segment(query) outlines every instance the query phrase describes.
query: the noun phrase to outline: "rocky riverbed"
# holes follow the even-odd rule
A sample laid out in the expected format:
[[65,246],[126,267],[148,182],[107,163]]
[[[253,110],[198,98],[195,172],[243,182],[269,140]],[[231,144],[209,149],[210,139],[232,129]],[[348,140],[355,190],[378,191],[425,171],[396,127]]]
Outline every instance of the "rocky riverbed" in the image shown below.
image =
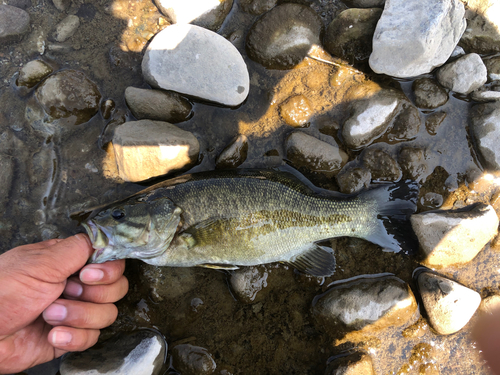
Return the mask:
[[[166,0],[4,0],[0,6],[0,159],[2,179],[0,238],[3,251],[22,244],[73,234],[82,230],[70,217],[71,212],[121,199],[165,177],[219,168],[270,168],[290,164],[319,187],[353,194],[373,184],[411,180],[419,184],[418,211],[410,220],[420,248],[395,254],[360,239],[340,238],[321,244],[333,248],[337,258],[336,274],[327,278],[310,277],[282,264],[261,265],[230,272],[195,268],[157,268],[135,260],[126,262],[131,291],[118,305],[120,312],[117,322],[103,332],[100,348],[63,359],[61,374],[78,374],[89,362],[107,369],[129,363],[122,358],[132,358],[153,374],[338,374],[342,373],[391,374],[489,374],[489,370],[468,334],[477,315],[488,313],[500,297],[498,223],[500,209],[500,6],[496,0],[304,0],[293,1],[261,0],[182,1]],[[60,361],[29,370],[28,374],[56,374]],[[103,351],[111,357],[103,364],[97,360]]]

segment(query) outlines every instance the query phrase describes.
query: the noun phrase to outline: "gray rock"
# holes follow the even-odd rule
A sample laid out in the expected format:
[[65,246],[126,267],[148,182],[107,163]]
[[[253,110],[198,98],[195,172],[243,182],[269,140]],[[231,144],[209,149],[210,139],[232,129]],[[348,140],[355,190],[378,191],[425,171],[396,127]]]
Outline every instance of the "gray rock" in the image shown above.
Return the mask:
[[117,127],[114,133],[112,143],[119,175],[124,181],[137,182],[164,175],[176,171],[184,170],[190,167],[197,161],[199,152],[199,144],[197,139],[192,133],[183,130],[167,122],[144,120],[127,122]]
[[244,135],[240,135],[219,154],[216,160],[216,168],[220,169],[229,168],[236,168],[240,165],[246,160],[248,151],[248,138]]
[[260,298],[256,298],[259,292],[264,289],[267,285],[268,272],[265,266],[252,266],[242,268],[232,273],[230,279],[230,286],[236,298],[241,302],[248,304],[258,302]]
[[382,13],[381,8],[361,9],[350,8],[340,13],[329,25],[325,33],[324,42],[325,49],[331,54],[344,59],[352,63],[357,63],[367,61],[372,51],[372,41],[377,23]]
[[493,102],[491,103],[480,104],[473,107],[470,113],[471,119],[470,129],[475,141],[476,149],[486,167],[495,170],[500,170],[500,150],[498,146],[500,143],[500,102]]
[[487,80],[487,70],[481,58],[478,54],[472,53],[461,57],[454,61],[440,68],[437,73],[436,77],[441,85],[453,91],[464,94],[468,94],[482,86]]
[[136,375],[157,375],[161,373],[162,367],[164,362],[167,345],[163,337],[158,333],[154,331],[145,329],[127,333],[121,332],[109,339],[83,352],[71,352],[64,356],[60,368],[61,375],[98,375],[102,374],[111,375],[133,374]]
[[286,155],[287,159],[297,168],[305,167],[310,171],[323,173],[332,176],[338,172],[348,160],[348,155],[337,146],[325,142],[299,131],[290,134],[287,138],[285,143]]
[[212,357],[212,355],[204,348],[187,344],[182,344],[174,346],[171,353],[173,360],[173,367],[183,375],[208,375],[214,373],[216,368],[216,364]]
[[402,172],[396,160],[384,151],[375,147],[370,147],[363,152],[361,159],[363,166],[370,171],[373,180],[384,181],[399,181],[402,176]]
[[500,82],[500,56],[499,56],[487,59],[483,61],[487,69],[488,75],[488,79],[491,81],[499,80]]
[[229,13],[233,4],[233,0],[206,0],[202,1],[196,0],[154,0],[155,4],[158,8],[167,18],[170,23],[187,24],[189,23],[195,25],[215,31],[219,30],[226,17]]
[[379,330],[391,326],[399,326],[405,324],[413,317],[417,310],[417,303],[411,290],[405,282],[393,276],[378,278],[362,278],[354,281],[338,284],[321,295],[314,298],[312,312],[320,327],[335,335],[342,334],[352,331],[360,331],[367,332]]
[[80,20],[78,16],[74,15],[69,15],[61,20],[57,25],[53,35],[54,40],[61,43],[64,42],[74,35],[74,34],[80,25]]
[[375,374],[371,357],[367,354],[362,352],[355,352],[355,353],[336,356],[331,362],[329,362],[325,371],[325,375],[375,375]]
[[414,139],[417,135],[419,131],[421,123],[420,113],[416,107],[409,103],[405,103],[401,105],[401,109],[397,116],[394,119],[392,127],[388,133],[387,137],[390,142],[397,142],[406,141]]
[[457,45],[450,56],[450,58],[455,58],[466,54],[466,53],[463,48]]
[[359,149],[366,146],[385,132],[398,112],[399,96],[388,90],[382,90],[366,99],[357,101],[350,105],[348,111],[351,115],[344,123],[342,129],[342,134],[345,144],[352,149]]
[[439,127],[447,116],[446,112],[440,112],[435,112],[429,115],[426,119],[425,124],[427,132],[432,135],[436,135]]
[[386,1],[384,0],[343,0],[344,3],[348,6],[352,8],[372,8],[376,7],[383,8]]
[[481,203],[458,210],[426,212],[412,215],[411,220],[412,227],[419,240],[421,253],[424,265],[434,268],[440,268],[449,266],[466,264],[472,260],[497,233],[499,221],[494,209],[490,206]]
[[444,88],[439,85],[436,81],[430,78],[422,78],[415,80],[412,87],[415,95],[415,102],[417,107],[425,109],[434,109],[439,107],[445,104],[448,100],[448,94]]
[[301,127],[307,124],[309,120],[313,113],[312,106],[310,102],[305,96],[301,95],[297,95],[289,98],[283,103],[279,107],[281,116],[285,121],[288,125],[296,127]]
[[73,116],[76,125],[86,122],[96,114],[99,108],[99,104],[101,97],[99,90],[95,83],[89,80],[83,72],[72,70],[62,70],[50,76],[38,86],[35,92],[37,99],[47,114],[57,119],[66,118]]
[[447,61],[453,51],[466,27],[464,5],[458,0],[443,1],[437,0],[422,0],[418,1],[396,0],[387,0],[381,17],[377,25],[373,40],[373,51],[369,60],[370,67],[376,72],[400,78],[411,77],[430,72]]
[[418,181],[421,177],[426,175],[428,171],[428,165],[425,159],[425,154],[424,150],[420,148],[410,147],[403,147],[399,152],[398,161],[403,173],[403,177],[406,179],[410,179],[414,181]]
[[476,292],[452,280],[427,272],[423,272],[418,277],[418,285],[425,310],[427,313],[431,327],[439,334],[444,335],[452,334],[462,329],[468,322],[479,306],[481,301],[480,295]]
[[32,6],[31,0],[3,0],[4,4],[19,8],[25,10]]
[[72,1],[70,0],[52,0],[52,2],[56,8],[57,9],[62,12],[66,11],[71,5]]
[[500,100],[500,81],[495,81],[485,85],[479,88],[471,93],[471,98],[478,102],[489,102],[496,101]]
[[24,86],[29,88],[33,87],[53,72],[52,67],[42,60],[34,60],[29,62],[21,68],[17,82],[17,86]]
[[270,69],[289,69],[298,64],[307,54],[310,49],[313,45],[321,45],[320,36],[323,27],[322,22],[318,15],[308,6],[292,3],[285,3],[274,8],[257,20],[251,28],[248,34],[246,44],[248,56],[253,60],[261,64]]
[[467,0],[467,8],[466,13],[467,23],[467,27],[459,43],[468,51],[483,54],[500,52],[500,3],[496,0]]
[[24,10],[13,6],[0,4],[0,45],[4,45],[19,41],[30,29],[30,15]]
[[198,26],[182,24],[174,24],[157,33],[146,50],[142,63],[142,69],[145,80],[153,87],[175,91],[190,96],[228,106],[237,106],[245,100],[249,91],[249,77],[246,65],[240,53],[230,42],[220,35]]
[[278,0],[239,0],[238,4],[244,11],[255,15],[259,15],[264,13],[270,10],[277,4]]
[[10,199],[10,194],[13,182],[15,162],[13,157],[4,153],[0,153],[0,179],[2,182],[0,185],[0,209],[2,209],[2,212],[5,212],[6,206]]
[[368,169],[361,167],[349,167],[347,168],[343,168],[336,177],[337,182],[342,193],[351,194],[361,191],[361,190],[369,187],[371,180],[371,173]]
[[146,119],[170,122],[171,123],[176,123],[184,121],[188,119],[192,112],[192,106],[189,101],[176,93],[157,90],[150,90],[131,87],[127,87],[125,91],[125,99],[133,115],[138,119]]

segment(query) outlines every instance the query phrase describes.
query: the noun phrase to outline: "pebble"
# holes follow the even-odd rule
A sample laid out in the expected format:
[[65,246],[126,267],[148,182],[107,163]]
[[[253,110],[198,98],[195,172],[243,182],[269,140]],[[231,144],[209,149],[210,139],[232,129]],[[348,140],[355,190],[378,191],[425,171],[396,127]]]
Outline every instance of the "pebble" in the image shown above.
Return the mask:
[[74,34],[80,25],[80,20],[78,16],[74,15],[69,15],[58,23],[54,32],[53,37],[55,41],[60,43],[64,42],[74,35]]
[[231,274],[230,281],[231,289],[238,300],[243,303],[249,304],[257,302],[262,299],[257,296],[260,296],[259,292],[263,290],[267,285],[268,272],[266,266],[252,266],[248,267],[245,267],[235,271]]
[[375,375],[375,374],[371,357],[367,354],[363,352],[355,352],[355,353],[336,356],[331,362],[329,362],[325,371],[325,375]]
[[82,352],[71,352],[64,356],[61,362],[60,371],[61,375],[97,375],[101,374],[112,375],[130,374],[139,375],[156,375],[160,374],[164,363],[167,345],[163,337],[158,333],[151,330],[143,329],[128,333],[121,332],[109,339],[93,347]]
[[124,181],[131,182],[137,182],[146,180],[176,171],[187,169],[197,161],[199,152],[199,142],[192,133],[183,130],[167,122],[144,120],[126,122],[116,128],[112,142],[119,174]]
[[498,146],[500,143],[500,102],[494,102],[490,103],[480,104],[472,107],[470,114],[471,121],[470,128],[472,134],[475,141],[476,150],[486,167],[495,170],[500,170],[500,150]]
[[420,113],[416,107],[410,104],[406,103],[401,105],[401,109],[395,118],[392,127],[388,133],[387,137],[390,142],[399,142],[411,140],[417,137],[420,128],[421,122]]
[[488,79],[491,81],[500,80],[500,56],[496,56],[488,59],[486,59],[483,61],[487,69],[488,75]]
[[401,168],[405,179],[410,179],[414,181],[419,181],[423,176],[427,175],[428,171],[428,165],[425,159],[425,153],[423,149],[414,147],[404,147],[400,149],[398,157],[398,162]]
[[71,5],[72,1],[70,0],[52,0],[52,2],[56,8],[58,10],[61,12],[65,12]]
[[480,54],[487,54],[500,52],[500,16],[500,3],[496,0],[467,0],[467,9],[466,13],[467,23],[467,27],[461,39],[461,44],[466,50]]
[[305,96],[301,95],[297,95],[287,99],[287,100],[279,106],[280,114],[287,124],[294,127],[301,127],[307,124],[310,118],[313,113],[311,103]]
[[417,303],[409,286],[402,280],[393,276],[372,278],[363,278],[339,284],[333,287],[326,292],[314,298],[312,312],[319,326],[336,336],[340,333],[344,334],[350,331],[356,331],[371,332],[393,326],[399,326],[408,322],[417,313]]
[[153,87],[173,91],[200,99],[228,106],[237,106],[245,100],[249,91],[249,76],[246,64],[237,49],[225,38],[213,32],[198,26],[183,24],[174,24],[161,31],[153,38],[146,51],[142,63],[143,78]]
[[480,203],[457,210],[428,212],[411,215],[412,228],[419,239],[421,254],[424,258],[422,264],[434,268],[440,268],[455,265],[462,265],[471,261],[497,233],[499,220],[493,207]]
[[290,69],[302,61],[310,49],[314,45],[321,45],[320,37],[323,27],[320,17],[309,7],[304,5],[293,3],[286,3],[275,7],[258,19],[251,28],[247,36],[246,46],[248,55],[251,59],[270,69]]
[[479,306],[481,301],[480,294],[454,281],[428,272],[422,272],[418,277],[418,285],[425,310],[427,314],[430,325],[438,334],[447,335],[455,333],[461,330],[469,321]]
[[448,94],[446,90],[437,83],[434,79],[430,78],[422,78],[415,80],[412,87],[415,95],[415,103],[418,108],[429,109],[434,109],[439,107],[445,104],[448,100]]
[[343,168],[336,177],[337,182],[342,193],[349,194],[357,193],[358,192],[369,187],[371,180],[371,173],[368,169],[361,167],[350,167],[348,168]]
[[348,160],[348,155],[337,146],[320,140],[314,137],[299,131],[295,131],[288,136],[285,142],[286,156],[289,161],[297,168],[304,167],[310,171],[324,173],[331,176],[335,175],[343,166]]
[[391,0],[385,4],[384,10],[376,28],[373,40],[373,51],[369,60],[370,66],[374,72],[400,78],[412,77],[431,72],[435,68],[445,63],[453,51],[466,27],[464,5],[458,0],[441,1],[431,0],[408,1],[404,0]]
[[53,72],[52,67],[42,60],[34,60],[29,62],[21,68],[17,81],[17,86],[24,86],[28,88],[32,88],[49,75]]
[[427,132],[431,135],[436,135],[439,128],[439,127],[447,116],[446,112],[438,111],[440,112],[435,112],[429,115],[426,119],[425,124]]
[[229,168],[236,168],[240,165],[246,160],[248,152],[248,138],[244,135],[240,135],[219,154],[216,160],[216,168],[220,169]]
[[371,176],[373,180],[382,181],[390,181],[394,182],[400,180],[402,176],[402,171],[396,160],[383,150],[371,147],[364,151],[361,157],[361,160],[364,167],[371,172]]
[[278,0],[239,0],[238,4],[244,11],[254,15],[260,15],[272,9],[277,4]]
[[51,75],[40,84],[35,91],[36,97],[46,113],[56,119],[67,118],[73,116],[76,125],[89,121],[97,112],[99,108],[99,103],[101,99],[101,95],[97,86],[82,72],[74,70],[62,70]]
[[361,9],[351,8],[340,13],[329,25],[326,31],[324,39],[324,46],[326,51],[349,62],[352,64],[367,61],[372,51],[372,40],[377,23],[382,13],[382,8]]
[[133,87],[127,87],[125,91],[125,99],[132,113],[136,119],[146,119],[170,122],[171,123],[178,123],[186,120],[192,115],[192,104],[185,98],[173,92],[137,88]]
[[233,0],[154,0],[154,2],[163,15],[165,15],[170,23],[175,24],[192,24],[215,31],[218,31],[229,13],[233,5]]
[[214,373],[216,369],[216,364],[211,355],[205,348],[191,345],[189,344],[182,344],[174,346],[171,352],[173,360],[173,365],[176,370],[183,375],[208,375]]
[[468,94],[482,86],[487,80],[487,70],[481,58],[478,54],[472,53],[463,56],[452,62],[445,65],[438,70],[436,76],[440,84],[449,89],[458,93],[464,94]]
[[13,6],[0,4],[0,45],[4,45],[19,41],[30,29],[30,15],[24,10]]

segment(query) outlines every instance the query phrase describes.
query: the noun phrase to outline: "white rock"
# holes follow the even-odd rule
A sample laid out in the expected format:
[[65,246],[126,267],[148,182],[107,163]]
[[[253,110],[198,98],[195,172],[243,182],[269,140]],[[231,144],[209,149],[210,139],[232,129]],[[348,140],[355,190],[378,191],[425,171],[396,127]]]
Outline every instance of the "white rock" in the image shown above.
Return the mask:
[[430,325],[441,335],[453,334],[463,328],[469,321],[479,306],[481,299],[480,294],[454,281],[426,272],[422,272],[418,277],[418,284],[423,303],[428,316]]
[[419,240],[421,252],[424,257],[423,263],[428,266],[438,268],[458,264],[465,264],[472,260],[497,233],[499,220],[493,207],[485,204],[471,206],[465,209],[445,211],[428,212],[412,215],[411,220],[412,227]]
[[156,35],[148,47],[142,62],[142,69],[145,80],[154,87],[170,90],[201,99],[229,106],[237,106],[245,100],[249,91],[249,76],[246,64],[237,49],[227,40],[218,34],[197,26],[182,24],[176,24],[167,27]]
[[216,168],[235,168],[242,164],[246,160],[248,151],[248,138],[244,135],[239,135],[236,139],[223,150],[218,156],[216,160]]
[[471,112],[471,123],[470,127],[473,137],[475,138],[477,150],[484,162],[486,167],[495,170],[500,170],[500,149],[498,146],[500,143],[500,102],[493,102],[474,106]]
[[440,68],[437,73],[436,76],[439,82],[445,87],[453,91],[464,94],[468,94],[482,86],[487,80],[487,70],[481,58],[478,54],[472,53],[473,54],[468,54]]
[[116,128],[112,142],[119,174],[123,180],[131,182],[143,181],[155,177],[186,168],[193,164],[197,159],[199,151],[199,143],[195,136],[191,133],[180,129],[172,124],[165,122],[146,120],[140,120],[126,123]]
[[381,73],[400,78],[411,77],[430,72],[436,67],[440,66],[446,62],[452,53],[466,27],[464,5],[458,0],[420,0],[416,1],[400,0],[387,0],[381,17],[377,25],[373,39],[373,51],[369,60],[370,67],[377,73]]
[[80,25],[80,21],[78,16],[74,15],[69,15],[62,20],[61,20],[57,26],[53,36],[54,36],[55,41],[59,42],[63,42],[72,37]]
[[479,311],[482,313],[492,315],[496,310],[500,309],[500,295],[492,295],[483,299],[479,307]]

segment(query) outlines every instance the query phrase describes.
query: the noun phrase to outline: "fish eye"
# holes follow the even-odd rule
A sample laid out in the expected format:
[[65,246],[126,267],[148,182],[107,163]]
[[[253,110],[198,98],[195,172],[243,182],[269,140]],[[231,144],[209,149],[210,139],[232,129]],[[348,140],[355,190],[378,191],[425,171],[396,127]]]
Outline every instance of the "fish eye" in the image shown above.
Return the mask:
[[111,212],[111,217],[112,215],[113,219],[118,220],[122,219],[125,215],[125,214],[122,210],[116,209]]

